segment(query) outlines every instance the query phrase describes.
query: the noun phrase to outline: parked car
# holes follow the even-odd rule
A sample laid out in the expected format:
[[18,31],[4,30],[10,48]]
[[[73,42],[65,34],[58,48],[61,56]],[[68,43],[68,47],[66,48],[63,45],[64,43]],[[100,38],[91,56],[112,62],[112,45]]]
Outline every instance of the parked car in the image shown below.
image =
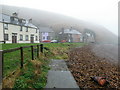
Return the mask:
[[57,43],[59,41],[55,40],[51,40],[51,43]]
[[61,40],[62,43],[67,42],[66,40]]
[[47,43],[51,42],[51,40],[45,40],[41,42],[46,42]]

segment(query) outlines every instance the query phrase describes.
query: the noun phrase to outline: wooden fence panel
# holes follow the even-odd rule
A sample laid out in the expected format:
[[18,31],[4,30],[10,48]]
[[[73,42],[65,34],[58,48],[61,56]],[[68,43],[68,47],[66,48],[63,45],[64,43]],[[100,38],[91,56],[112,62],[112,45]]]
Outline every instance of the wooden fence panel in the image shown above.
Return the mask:
[[41,44],[40,46],[41,50],[40,48],[42,54],[43,52],[43,44]]
[[23,47],[20,47],[21,59],[21,68],[23,68],[23,59],[24,61],[23,52]]
[[32,60],[34,60],[34,55],[33,46],[31,46],[31,50]]

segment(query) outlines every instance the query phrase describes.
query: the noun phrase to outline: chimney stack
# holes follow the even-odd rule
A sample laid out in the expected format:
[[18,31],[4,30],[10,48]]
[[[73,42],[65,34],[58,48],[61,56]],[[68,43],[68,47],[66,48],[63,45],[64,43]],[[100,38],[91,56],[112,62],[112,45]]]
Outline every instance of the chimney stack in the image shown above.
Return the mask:
[[29,23],[32,23],[32,19],[33,18],[29,19]]
[[18,13],[14,12],[12,15],[15,17],[18,17]]

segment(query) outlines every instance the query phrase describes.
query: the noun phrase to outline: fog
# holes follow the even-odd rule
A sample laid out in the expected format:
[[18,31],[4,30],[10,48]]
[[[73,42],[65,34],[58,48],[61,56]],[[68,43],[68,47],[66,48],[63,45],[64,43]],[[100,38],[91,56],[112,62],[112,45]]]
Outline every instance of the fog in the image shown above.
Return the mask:
[[116,44],[118,40],[117,36],[104,27],[100,25],[94,24],[89,23],[91,22],[86,22],[81,20],[66,16],[59,14],[54,13],[40,10],[36,9],[27,8],[21,7],[8,6],[4,5],[3,7],[2,5],[2,13],[10,15],[12,15],[13,12],[17,12],[19,17],[23,18],[28,19],[32,18],[32,23],[39,27],[42,26],[52,27],[55,32],[57,32],[61,30],[61,28],[68,28],[72,27],[77,30],[78,30],[82,33],[84,30],[85,29],[89,29],[95,32],[96,36],[96,38],[95,38],[97,43],[114,43]]
[[93,31],[96,35],[95,40],[96,40],[96,44],[92,45],[92,51],[96,53],[95,54],[101,57],[109,58],[107,59],[111,61],[114,63],[118,63],[118,36],[111,32],[109,30],[102,26],[101,25],[93,24],[89,22],[87,22],[77,19],[67,16],[66,16],[59,14],[54,13],[40,10],[36,9],[26,8],[22,7],[8,6],[4,6],[6,5],[2,6],[2,13],[10,15],[12,15],[13,12],[17,12],[18,13],[18,17],[26,19],[28,19],[32,18],[32,23],[39,27],[43,26],[48,27],[52,27],[52,28],[56,33],[60,31],[63,28],[69,28],[71,27],[81,32],[82,33],[83,33],[85,29],[89,29]]

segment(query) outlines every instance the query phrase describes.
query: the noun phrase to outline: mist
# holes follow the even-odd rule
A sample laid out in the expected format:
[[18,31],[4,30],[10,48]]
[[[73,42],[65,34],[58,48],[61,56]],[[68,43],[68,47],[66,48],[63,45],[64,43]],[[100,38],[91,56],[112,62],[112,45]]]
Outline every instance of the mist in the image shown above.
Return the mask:
[[89,29],[95,32],[96,36],[96,43],[108,43],[117,44],[118,42],[118,40],[117,35],[116,35],[104,27],[100,25],[89,23],[91,22],[85,22],[85,21],[70,17],[54,13],[40,10],[36,9],[27,8],[21,7],[9,6],[3,5],[2,8],[2,13],[10,15],[12,15],[13,12],[17,12],[18,13],[18,17],[19,17],[23,18],[28,19],[32,18],[32,23],[39,27],[42,26],[52,27],[55,32],[59,32],[61,29],[62,28],[68,28],[72,27],[77,30],[81,32],[82,33],[85,29]]
[[[41,10],[28,8],[22,7],[8,6],[4,5],[4,6],[0,6],[1,7],[2,7],[2,13],[9,15],[12,15],[13,12],[17,12],[18,13],[18,17],[28,19],[32,18],[32,23],[36,25],[38,27],[52,27],[53,31],[56,33],[58,33],[63,28],[68,28],[72,27],[72,28],[77,30],[81,32],[82,33],[83,33],[85,29],[89,29],[94,32],[96,36],[95,38],[96,44],[92,46],[93,53],[94,51],[95,53],[95,54],[102,57],[106,57],[107,54],[108,59],[111,60],[112,60],[112,62],[116,61],[117,63],[118,59],[118,36],[113,33],[104,27],[100,25],[89,23],[91,22],[86,22],[82,20],[81,20],[71,17],[63,15],[50,12],[44,11]],[[112,51],[114,53],[111,53],[111,49]]]

